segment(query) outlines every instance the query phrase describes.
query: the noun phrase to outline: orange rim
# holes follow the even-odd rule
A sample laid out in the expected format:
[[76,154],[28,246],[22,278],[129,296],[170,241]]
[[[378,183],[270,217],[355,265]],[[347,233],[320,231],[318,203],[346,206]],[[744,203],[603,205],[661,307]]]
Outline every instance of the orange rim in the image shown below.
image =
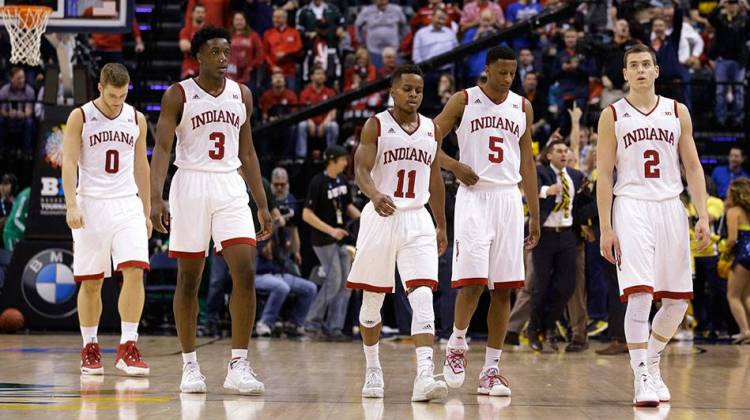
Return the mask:
[[[19,28],[27,29],[38,25],[52,13],[52,8],[45,6],[16,5],[14,6],[6,6],[0,7],[0,14],[11,16],[19,16]],[[37,19],[38,16],[42,16],[42,19]]]

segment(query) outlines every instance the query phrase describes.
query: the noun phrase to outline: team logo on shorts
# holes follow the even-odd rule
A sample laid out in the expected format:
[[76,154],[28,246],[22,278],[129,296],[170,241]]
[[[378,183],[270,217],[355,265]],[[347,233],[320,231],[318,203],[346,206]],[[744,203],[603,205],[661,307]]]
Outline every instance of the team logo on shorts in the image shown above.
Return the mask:
[[77,311],[75,295],[77,287],[72,270],[73,254],[66,249],[52,248],[38,253],[27,262],[22,275],[22,285],[21,289],[23,298],[30,308],[41,315],[50,318],[66,318]]

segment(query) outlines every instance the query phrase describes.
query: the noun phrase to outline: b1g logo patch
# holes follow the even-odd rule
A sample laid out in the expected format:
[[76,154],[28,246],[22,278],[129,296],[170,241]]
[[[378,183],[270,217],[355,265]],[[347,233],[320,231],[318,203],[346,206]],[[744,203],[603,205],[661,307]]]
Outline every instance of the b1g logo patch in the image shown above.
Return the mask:
[[40,315],[50,318],[65,318],[75,313],[77,309],[75,295],[77,287],[72,269],[73,255],[69,250],[57,248],[51,248],[38,253],[27,262],[22,275],[22,296],[29,307]]

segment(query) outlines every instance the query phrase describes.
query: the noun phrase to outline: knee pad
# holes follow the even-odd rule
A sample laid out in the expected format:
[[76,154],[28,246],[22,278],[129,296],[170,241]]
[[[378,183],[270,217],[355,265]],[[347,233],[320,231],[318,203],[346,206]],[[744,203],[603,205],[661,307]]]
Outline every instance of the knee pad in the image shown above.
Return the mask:
[[381,309],[385,295],[384,293],[378,293],[366,291],[363,292],[362,303],[359,315],[359,323],[366,328],[372,328],[381,323]]
[[683,299],[675,299],[663,298],[661,302],[661,307],[659,312],[663,312],[666,319],[672,320],[678,325],[683,319],[686,312],[688,308],[688,301]]
[[411,332],[412,335],[423,334],[430,334],[434,335],[435,331],[435,318],[433,306],[433,294],[431,289],[425,286],[418,287],[409,294],[408,297],[413,313],[412,317]]
[[626,318],[639,323],[647,323],[649,319],[653,298],[650,293],[638,293],[629,296],[628,299],[626,311]]

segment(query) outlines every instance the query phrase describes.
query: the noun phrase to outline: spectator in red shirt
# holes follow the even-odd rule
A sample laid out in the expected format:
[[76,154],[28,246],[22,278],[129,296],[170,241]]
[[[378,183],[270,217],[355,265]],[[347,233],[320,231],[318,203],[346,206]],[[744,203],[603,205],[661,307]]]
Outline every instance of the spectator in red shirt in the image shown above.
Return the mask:
[[458,31],[458,23],[461,19],[461,10],[455,7],[451,4],[447,4],[440,0],[429,0],[427,5],[421,7],[411,19],[410,24],[412,29],[412,33],[416,33],[417,30],[432,23],[432,18],[434,11],[439,8],[444,10],[448,17],[446,25],[455,31]]
[[[93,53],[101,66],[109,62],[124,63],[123,52],[123,42],[124,34],[120,33],[91,33],[90,38],[90,42],[94,50]],[[137,20],[133,16],[132,29],[132,34],[135,44],[135,53],[139,54],[145,50],[145,48]]]
[[197,75],[199,71],[199,64],[191,52],[191,42],[195,33],[202,28],[205,22],[206,9],[202,4],[197,4],[193,7],[192,16],[192,22],[183,27],[179,35],[179,45],[180,49],[183,53],[183,60],[181,72],[181,78],[183,79]]
[[287,12],[283,9],[275,9],[273,16],[273,21],[274,27],[265,32],[263,38],[263,46],[266,65],[269,73],[273,73],[277,69],[281,69],[286,79],[287,85],[291,90],[296,90],[296,77],[297,71],[296,62],[296,58],[302,50],[302,43],[300,35],[296,29],[292,28],[287,25]]
[[[304,159],[307,155],[307,143],[308,137],[325,137],[327,146],[331,146],[337,142],[339,133],[339,128],[336,118],[336,110],[334,109],[326,113],[318,115],[298,123],[296,149],[296,157]],[[299,99],[300,105],[307,106],[313,105],[322,102],[335,96],[336,92],[332,89],[325,86],[326,78],[326,71],[320,66],[315,66],[311,78],[311,84],[301,92]]]
[[230,26],[231,10],[231,0],[188,0],[185,17],[185,22],[190,22],[194,21],[191,11],[199,4],[204,6],[204,19],[207,26],[221,27],[226,28]]
[[256,89],[257,83],[257,71],[260,67],[263,61],[263,47],[261,39],[255,31],[247,25],[247,21],[243,13],[237,11],[233,17],[233,24],[231,46],[231,55],[229,64],[227,70],[227,76],[231,79],[239,83],[247,84],[252,89]]
[[374,65],[370,63],[369,54],[366,48],[362,47],[356,51],[354,64],[348,68],[345,73],[344,86],[344,90],[347,91],[352,87],[353,77],[357,73],[360,77],[360,85],[375,80],[376,76],[376,70]]
[[[295,110],[298,103],[297,95],[291,90],[286,87],[286,81],[284,75],[279,68],[271,77],[271,88],[266,91],[261,95],[260,102],[260,108],[263,122],[268,122],[273,121]],[[297,137],[294,131],[297,127],[293,125],[272,134],[270,138],[265,138],[259,142],[259,148],[262,156],[278,156],[280,153],[284,157],[293,157]]]

